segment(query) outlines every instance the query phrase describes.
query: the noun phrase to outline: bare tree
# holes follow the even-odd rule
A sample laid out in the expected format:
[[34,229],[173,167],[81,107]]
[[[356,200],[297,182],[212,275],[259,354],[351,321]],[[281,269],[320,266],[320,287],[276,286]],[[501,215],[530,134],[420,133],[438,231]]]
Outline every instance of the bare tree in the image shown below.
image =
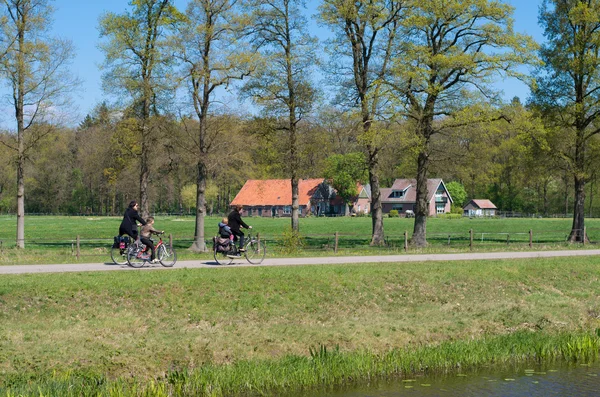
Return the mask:
[[53,130],[53,124],[61,117],[60,108],[69,103],[69,94],[80,82],[67,70],[74,53],[71,42],[48,36],[53,9],[47,0],[3,0],[2,18],[5,23],[2,26],[3,37],[14,37],[0,62],[1,76],[11,86],[11,93],[7,100],[13,108],[16,125],[17,140],[15,145],[10,147],[17,153],[17,247],[24,248],[25,192],[25,164],[28,158],[28,153],[33,150],[41,139]]
[[[194,112],[198,122],[194,127],[194,133],[189,134],[192,144],[185,147],[192,152],[196,159],[196,222],[194,240],[191,249],[195,251],[206,251],[204,235],[204,219],[206,215],[206,199],[205,195],[208,176],[208,156],[210,151],[214,149],[214,141],[219,138],[219,129],[210,129],[209,119],[216,90],[220,87],[228,87],[232,80],[245,78],[253,68],[250,54],[243,51],[236,39],[240,33],[240,25],[235,23],[237,0],[194,0],[189,3],[186,14],[187,18],[174,38],[175,54],[183,62],[183,75],[188,87]],[[184,127],[191,127],[192,123],[184,123]]]

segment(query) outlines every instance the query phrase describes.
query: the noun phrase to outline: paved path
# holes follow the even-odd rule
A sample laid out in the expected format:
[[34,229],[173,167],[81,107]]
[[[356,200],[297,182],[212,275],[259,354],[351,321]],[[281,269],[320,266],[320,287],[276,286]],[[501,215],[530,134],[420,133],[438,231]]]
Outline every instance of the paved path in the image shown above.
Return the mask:
[[[244,258],[234,261],[230,266],[220,266],[212,260],[196,260],[178,261],[172,269],[191,268],[215,268],[247,266],[313,265],[356,263],[410,262],[484,260],[534,258],[563,257],[600,255],[600,250],[565,250],[561,251],[504,252],[445,254],[413,254],[366,256],[317,257],[299,258],[273,258],[265,259],[261,265],[249,265]],[[125,270],[129,271],[167,269],[158,264],[146,264],[142,269],[135,269],[125,265],[117,265],[108,263],[91,263],[69,264],[0,266],[0,274],[54,273],[69,272],[110,271]]]

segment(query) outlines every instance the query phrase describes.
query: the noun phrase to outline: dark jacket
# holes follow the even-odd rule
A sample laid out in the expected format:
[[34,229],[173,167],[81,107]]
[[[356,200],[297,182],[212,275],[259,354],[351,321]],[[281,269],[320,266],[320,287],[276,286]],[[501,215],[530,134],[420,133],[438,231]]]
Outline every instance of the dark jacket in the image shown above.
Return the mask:
[[140,216],[137,211],[132,208],[127,208],[124,214],[122,222],[119,229],[119,234],[121,235],[126,234],[136,239],[138,233],[137,230],[137,225],[136,220],[143,225],[146,225],[146,223]]
[[241,218],[240,214],[237,210],[233,210],[228,216],[228,224],[231,229],[234,233],[239,232],[241,227],[248,229],[249,227]]
[[229,238],[232,234],[231,228],[226,224],[221,222],[218,224],[219,228],[219,233],[220,237],[225,238]]

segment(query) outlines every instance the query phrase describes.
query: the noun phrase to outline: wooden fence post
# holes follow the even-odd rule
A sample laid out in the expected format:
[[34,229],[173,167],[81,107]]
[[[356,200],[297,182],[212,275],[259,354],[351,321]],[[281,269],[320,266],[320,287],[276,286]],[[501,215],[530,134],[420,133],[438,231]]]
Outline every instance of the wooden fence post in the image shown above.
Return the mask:
[[469,247],[470,245],[470,250],[473,250],[473,229],[470,229],[470,243]]
[[532,228],[531,230],[530,228],[529,233],[529,247],[532,248],[533,238]]
[[173,240],[171,232],[169,235],[169,246],[172,247],[173,247]]
[[81,236],[77,235],[76,240],[76,257],[78,261],[80,257],[80,237]]
[[506,242],[508,247],[510,240],[510,236],[507,232],[507,241]]
[[260,233],[257,233],[257,241],[260,245]]
[[408,249],[408,236],[407,231],[404,231],[404,247],[405,253]]
[[338,249],[338,240],[339,236],[337,230],[335,233],[334,253],[337,253]]
[[586,230],[587,226],[584,226],[583,228],[582,245],[585,245],[586,236],[587,236]]

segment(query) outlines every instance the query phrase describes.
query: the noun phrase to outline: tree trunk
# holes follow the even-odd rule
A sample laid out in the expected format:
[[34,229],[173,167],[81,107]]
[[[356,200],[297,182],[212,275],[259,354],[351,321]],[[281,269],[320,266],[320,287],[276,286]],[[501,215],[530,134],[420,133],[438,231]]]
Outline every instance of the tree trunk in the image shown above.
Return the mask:
[[[15,108],[17,123],[18,146],[17,161],[17,233],[16,246],[21,249],[25,247],[24,240],[24,231],[25,217],[24,202],[25,180],[24,170],[25,164],[25,129],[24,118],[25,68],[23,56],[22,52],[25,51],[25,33],[24,29],[25,25],[24,19],[18,33],[18,41],[19,51],[17,51],[17,60],[18,66],[16,90],[16,108]],[[20,17],[25,18],[26,13],[22,13]]]
[[205,241],[205,235],[204,231],[206,211],[206,202],[205,197],[207,173],[203,158],[200,158],[197,164],[197,189],[196,212],[196,224],[195,228],[194,241],[190,249],[191,250],[197,252],[207,252],[207,247]]
[[369,161],[368,166],[369,178],[371,189],[371,207],[372,229],[372,239],[370,245],[373,246],[377,246],[384,245],[385,241],[381,198],[380,185],[378,171],[378,153],[376,149],[369,147]]
[[428,191],[427,183],[429,159],[424,149],[418,154],[417,185],[414,228],[411,240],[411,244],[417,247],[423,247],[427,246],[426,233],[426,224],[429,211],[429,205],[427,201]]
[[139,205],[141,212],[142,219],[146,219],[150,214],[148,195],[149,172],[149,155],[150,145],[148,141],[147,132],[146,120],[141,121],[144,123],[142,137],[142,150],[140,160],[140,189],[139,193],[140,201]]
[[589,242],[587,236],[584,236],[584,224],[585,210],[584,206],[585,200],[585,178],[579,177],[576,174],[574,178],[575,190],[574,210],[572,228],[568,240],[570,242]]
[[24,200],[24,158],[22,154],[22,142],[19,142],[19,151],[17,169],[17,235],[16,244],[17,248],[24,248],[24,223],[25,219]]

